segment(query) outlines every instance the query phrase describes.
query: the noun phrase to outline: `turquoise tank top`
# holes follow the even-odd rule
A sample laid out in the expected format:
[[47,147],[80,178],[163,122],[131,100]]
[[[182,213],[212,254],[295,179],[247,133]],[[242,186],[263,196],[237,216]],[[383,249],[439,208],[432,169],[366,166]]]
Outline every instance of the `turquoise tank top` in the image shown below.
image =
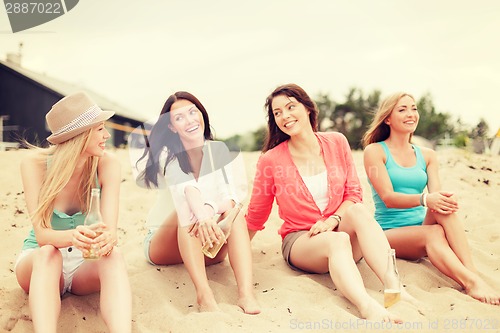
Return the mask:
[[[419,194],[423,192],[428,180],[425,161],[419,147],[412,145],[416,156],[416,164],[411,167],[403,167],[397,164],[393,158],[385,142],[378,142],[383,148],[386,155],[386,168],[392,183],[393,188],[395,192],[410,194]],[[419,206],[410,208],[387,208],[383,201],[375,190],[369,181],[372,191],[372,195],[375,206],[375,218],[384,230],[400,227],[407,226],[421,225],[425,217],[426,210],[423,206]]]
[[[51,225],[53,230],[64,230],[75,229],[79,225],[83,225],[86,217],[86,215],[81,212],[78,212],[72,215],[68,215],[55,209],[54,208],[51,221]],[[35,248],[39,247],[35,235],[33,227],[24,242],[22,250],[28,249]],[[96,173],[96,187],[100,189],[98,178]]]

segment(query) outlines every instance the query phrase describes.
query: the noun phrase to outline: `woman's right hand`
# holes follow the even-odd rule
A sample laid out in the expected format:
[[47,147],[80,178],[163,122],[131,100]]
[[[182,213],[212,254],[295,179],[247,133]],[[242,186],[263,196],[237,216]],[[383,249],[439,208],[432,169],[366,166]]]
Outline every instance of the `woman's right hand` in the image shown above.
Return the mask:
[[311,237],[323,232],[329,231],[333,231],[338,225],[338,221],[332,218],[325,218],[327,219],[322,219],[317,221],[310,229],[308,232],[309,237]]

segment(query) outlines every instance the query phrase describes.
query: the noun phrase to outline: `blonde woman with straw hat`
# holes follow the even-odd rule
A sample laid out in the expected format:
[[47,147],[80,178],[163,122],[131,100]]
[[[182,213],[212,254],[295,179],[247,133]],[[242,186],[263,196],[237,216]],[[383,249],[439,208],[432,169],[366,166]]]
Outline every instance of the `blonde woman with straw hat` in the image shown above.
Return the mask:
[[[56,332],[61,303],[61,296],[66,293],[85,295],[101,291],[100,306],[103,318],[110,332],[131,332],[131,292],[124,260],[119,250],[116,246],[120,181],[120,165],[117,158],[105,151],[105,144],[110,135],[103,123],[115,113],[101,110],[84,92],[65,97],[55,104],[45,117],[52,134],[46,139],[52,144],[47,148],[36,148],[21,162],[21,172],[26,203],[33,225],[15,265],[15,271],[19,285],[29,294],[29,303],[35,332]],[[100,210],[104,222],[88,227],[83,224],[90,206],[91,191],[94,187],[101,189]],[[83,255],[88,253],[91,245],[99,247],[100,260],[84,260]],[[97,237],[98,230],[103,232]]]

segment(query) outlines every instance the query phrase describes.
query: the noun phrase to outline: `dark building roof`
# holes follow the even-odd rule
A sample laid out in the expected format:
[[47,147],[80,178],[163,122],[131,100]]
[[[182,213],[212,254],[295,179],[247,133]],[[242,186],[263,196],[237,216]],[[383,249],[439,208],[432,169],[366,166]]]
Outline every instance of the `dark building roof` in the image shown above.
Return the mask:
[[134,112],[87,88],[73,84],[26,69],[17,64],[16,59],[8,57],[7,61],[0,61],[0,116],[2,116],[0,141],[17,141],[20,137],[31,143],[37,144],[51,133],[45,124],[45,115],[52,105],[63,97],[79,91],[86,91],[101,109],[114,111],[115,115],[107,123],[108,128],[112,129],[112,139],[110,143],[117,147],[127,143],[128,133],[147,120],[144,116]]
[[102,109],[115,111],[116,115],[133,120],[143,122],[147,120],[145,117],[122,106],[91,90],[87,88],[53,78],[41,73],[38,73],[19,66],[12,62],[0,60],[0,65],[7,67],[33,81],[63,96],[66,96],[78,91],[86,91],[91,97]]

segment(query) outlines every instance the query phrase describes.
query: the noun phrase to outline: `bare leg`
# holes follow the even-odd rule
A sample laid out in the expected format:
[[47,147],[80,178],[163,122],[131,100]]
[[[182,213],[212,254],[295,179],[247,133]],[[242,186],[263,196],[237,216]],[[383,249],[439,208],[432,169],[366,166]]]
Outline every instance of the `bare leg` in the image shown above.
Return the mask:
[[79,267],[73,278],[72,293],[78,295],[84,295],[96,292],[100,290],[100,306],[103,319],[107,326],[110,332],[131,332],[132,314],[132,306],[131,291],[126,268],[124,260],[121,254],[120,249],[115,247],[109,256],[100,259],[92,262],[86,261]]
[[306,271],[316,273],[325,273],[329,271],[332,279],[335,285],[343,295],[355,305],[360,312],[362,318],[378,321],[386,321],[401,322],[396,318],[372,298],[368,294],[364,286],[362,278],[353,258],[351,244],[348,234],[343,232],[324,232],[311,237],[306,234],[299,237],[295,242],[292,247],[290,255],[290,259],[294,266]]
[[[365,206],[360,203],[350,206],[338,227],[339,231],[343,231],[349,234],[353,250],[353,256],[356,262],[364,257],[367,264],[375,273],[383,285],[383,280],[387,267],[387,256],[390,246],[386,236],[380,226],[373,217],[367,210]],[[405,288],[401,287],[401,298],[415,305],[420,309],[424,308],[422,304],[407,292]]]
[[236,280],[237,282],[239,295],[238,304],[246,314],[256,314],[260,313],[260,307],[253,293],[252,270],[252,255],[250,241],[246,224],[242,213],[241,212],[235,221],[234,221],[227,245],[229,254],[230,263],[235,275]]
[[201,250],[201,244],[198,238],[192,237],[188,234],[187,227],[177,229],[178,233],[179,249],[185,266],[188,271],[196,290],[197,296],[197,301],[200,311],[221,311],[216,302],[213,292],[208,283],[208,279],[206,273],[204,256]]
[[340,224],[338,230],[349,234],[353,250],[353,257],[356,262],[363,256],[369,266],[374,272],[382,283],[387,267],[387,254],[390,247],[388,240],[382,229],[372,216],[362,204],[356,204],[349,207]]
[[176,213],[172,213],[167,218],[163,224],[154,234],[151,240],[149,250],[150,258],[156,265],[170,265],[183,263],[179,249],[178,238],[178,222]]
[[208,283],[208,279],[206,274],[205,265],[210,265],[222,262],[227,254],[227,246],[223,247],[217,256],[213,259],[206,258],[201,251],[201,244],[198,238],[191,237],[187,232],[187,228],[178,228],[178,222],[176,213],[172,213],[166,220],[162,226],[156,231],[151,240],[150,247],[150,258],[155,264],[162,265],[168,265],[184,263],[193,282],[197,293],[197,301],[200,311],[220,311],[212,291]]
[[438,224],[428,225],[397,228],[385,232],[392,247],[396,249],[397,256],[404,259],[416,260],[427,255],[432,264],[441,272],[454,280],[462,286],[468,295],[483,302],[495,305],[500,304],[500,296],[493,290],[474,272],[465,267],[456,254],[450,247],[443,228]]
[[435,220],[442,226],[445,232],[448,243],[450,247],[464,266],[474,273],[479,274],[473,262],[469,245],[464,231],[464,227],[462,222],[455,213],[449,215],[445,215],[437,213],[433,213],[428,211],[427,215],[432,215]]
[[29,291],[29,302],[34,329],[35,332],[56,332],[57,328],[57,323],[60,312],[61,306],[60,292],[62,283],[62,257],[60,251],[51,245],[46,245],[34,251],[20,262],[16,269],[16,274],[19,284],[25,291]]

